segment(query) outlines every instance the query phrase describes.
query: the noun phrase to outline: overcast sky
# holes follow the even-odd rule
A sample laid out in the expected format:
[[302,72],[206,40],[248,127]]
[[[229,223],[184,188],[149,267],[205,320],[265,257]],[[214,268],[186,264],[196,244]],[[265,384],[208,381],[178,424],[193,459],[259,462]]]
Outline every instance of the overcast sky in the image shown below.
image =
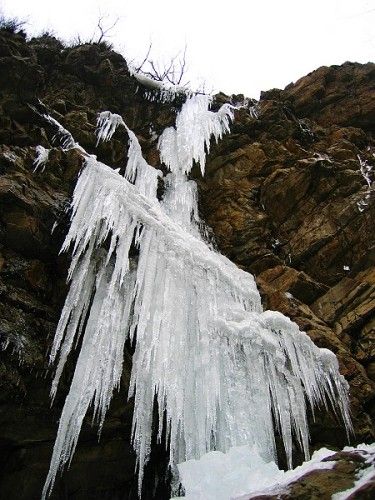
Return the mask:
[[276,87],[283,88],[289,83],[322,65],[340,64],[348,60],[362,62],[375,61],[375,0],[232,0],[228,1],[210,0],[101,0],[0,0],[0,10],[6,16],[14,16],[27,20],[27,32],[37,34],[50,29],[60,37],[69,41],[79,34],[81,39],[92,38],[99,15],[106,15],[102,25],[109,26],[119,17],[117,24],[110,32],[110,40],[119,51],[129,59],[142,60],[151,40],[152,46],[151,58],[166,61],[187,46],[187,60],[190,78],[195,86],[203,80],[210,89],[227,93],[243,93],[248,96],[257,98],[260,91]]

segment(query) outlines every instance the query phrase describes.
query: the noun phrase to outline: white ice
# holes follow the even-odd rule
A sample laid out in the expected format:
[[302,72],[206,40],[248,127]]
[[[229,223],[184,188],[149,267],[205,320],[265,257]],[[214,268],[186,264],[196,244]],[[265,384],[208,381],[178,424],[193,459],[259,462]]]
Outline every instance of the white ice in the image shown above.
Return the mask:
[[246,445],[229,448],[227,453],[212,451],[204,455],[198,460],[192,459],[178,465],[180,476],[185,492],[184,496],[171,499],[183,498],[187,500],[248,500],[254,496],[261,495],[276,495],[286,491],[289,484],[297,480],[302,476],[314,470],[325,470],[333,468],[335,463],[328,461],[322,462],[323,459],[335,454],[335,452],[324,448],[314,453],[311,460],[305,462],[293,470],[285,471],[279,469],[274,461],[269,461],[263,458],[262,453],[256,446],[251,447]]
[[[153,429],[158,431],[159,440],[164,431],[170,442],[170,466],[192,459],[198,459],[209,451],[226,452],[235,446],[256,446],[263,461],[270,462],[275,459],[275,431],[283,438],[289,467],[292,460],[292,438],[296,440],[308,459],[307,406],[333,408],[342,418],[349,432],[351,428],[349,412],[348,385],[339,372],[337,359],[329,350],[317,348],[305,333],[299,331],[298,326],[280,313],[262,310],[260,297],[253,276],[241,270],[206,243],[200,232],[196,184],[187,177],[194,163],[199,163],[203,174],[211,137],[218,140],[228,131],[234,108],[224,104],[216,114],[209,110],[211,98],[202,95],[189,98],[176,118],[176,126],[165,130],[159,140],[160,157],[171,172],[164,178],[164,196],[160,202],[157,196],[158,179],[163,175],[145,162],[136,136],[119,116],[106,112],[99,116],[98,138],[108,140],[119,125],[124,126],[129,136],[128,161],[124,177],[85,153],[86,161],[73,195],[71,225],[62,249],[73,252],[69,275],[71,283],[52,347],[51,361],[57,361],[56,374],[52,386],[53,397],[68,355],[82,334],[83,340],[70,391],[63,409],[50,468],[42,498],[50,492],[57,473],[72,457],[84,417],[91,403],[101,426],[113,392],[120,380],[124,343],[127,336],[135,342],[129,396],[134,398],[132,435],[137,461],[140,492],[145,464],[149,458]],[[153,423],[153,407],[156,396],[159,420]],[[139,248],[137,259],[129,259],[130,248]]]
[[34,172],[41,168],[42,173],[43,172],[48,161],[49,155],[50,150],[43,147],[43,146],[39,145],[35,147],[36,155],[36,156],[33,163],[34,165]]
[[[198,460],[192,459],[178,465],[179,475],[186,494],[182,497],[175,497],[171,500],[182,498],[189,500],[249,500],[254,497],[265,495],[277,496],[288,491],[289,485],[312,471],[332,469],[336,465],[336,461],[328,461],[329,457],[335,455],[335,451],[323,448],[315,452],[309,461],[305,461],[302,465],[287,471],[280,470],[274,462],[265,460],[257,447],[243,446],[229,448],[227,453],[212,451],[204,455]],[[364,485],[375,478],[374,456],[375,452],[375,442],[371,445],[361,444],[355,447],[345,447],[343,451],[355,452],[365,458],[365,466],[358,474],[353,487],[332,495],[332,500],[345,500],[355,493]]]

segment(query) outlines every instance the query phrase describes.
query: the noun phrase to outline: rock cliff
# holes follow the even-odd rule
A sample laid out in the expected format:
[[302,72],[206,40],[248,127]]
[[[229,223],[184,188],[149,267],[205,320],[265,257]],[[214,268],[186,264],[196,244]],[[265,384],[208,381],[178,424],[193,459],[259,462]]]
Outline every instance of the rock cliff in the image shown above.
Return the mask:
[[[275,89],[262,93],[260,100],[237,111],[231,134],[212,147],[204,180],[197,171],[202,215],[212,229],[218,248],[237,264],[255,275],[266,307],[283,312],[299,324],[318,345],[333,350],[350,385],[353,420],[356,434],[353,443],[374,441],[375,387],[375,239],[373,227],[375,204],[371,185],[375,171],[375,64],[346,63],[342,66],[322,67],[282,90]],[[50,409],[49,392],[51,373],[48,363],[48,351],[66,291],[65,280],[69,257],[58,253],[68,225],[67,207],[82,161],[75,149],[64,153],[53,140],[53,131],[34,110],[47,108],[89,152],[97,154],[99,159],[118,168],[124,165],[126,136],[119,130],[112,141],[95,148],[95,114],[107,109],[120,114],[137,134],[148,162],[157,165],[156,135],[173,122],[180,102],[165,103],[147,100],[141,85],[130,75],[125,60],[104,44],[86,44],[68,48],[49,35],[27,41],[24,34],[2,29],[0,33],[0,337],[0,499],[38,499],[45,478],[56,432],[56,426],[69,381],[68,369],[54,405]],[[135,459],[130,443],[132,404],[126,397],[131,364],[131,350],[129,345],[121,389],[112,402],[99,444],[89,419],[85,423],[71,469],[61,476],[51,499],[111,499],[136,498]],[[347,442],[342,424],[323,410],[311,424],[311,447],[341,447]],[[169,498],[163,446],[156,446],[146,474],[144,498]],[[37,144],[52,149],[45,171],[33,172]],[[219,95],[215,103],[243,101],[243,97]]]

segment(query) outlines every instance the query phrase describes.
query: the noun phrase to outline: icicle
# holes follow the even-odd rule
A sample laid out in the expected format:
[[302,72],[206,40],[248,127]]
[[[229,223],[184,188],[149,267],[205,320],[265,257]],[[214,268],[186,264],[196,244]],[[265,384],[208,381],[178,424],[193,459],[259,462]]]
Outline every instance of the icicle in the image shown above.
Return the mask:
[[230,120],[233,119],[233,106],[227,104],[223,105],[217,113],[207,110],[213,98],[207,95],[197,95],[192,98],[188,99],[176,119],[176,128],[172,127],[167,128],[160,137],[158,145],[160,152],[161,161],[174,173],[179,172],[186,174],[190,172],[194,162],[199,163],[201,170],[203,176],[204,173],[206,152],[209,152],[211,135],[217,141],[221,138],[223,134],[228,132]]
[[70,461],[75,449],[83,419],[91,403],[94,405],[94,413],[101,429],[114,389],[119,385],[122,369],[124,345],[130,313],[134,274],[130,272],[121,287],[115,285],[115,275],[111,266],[102,267],[95,280],[95,291],[85,331],[81,350],[77,362],[69,393],[66,399],[60,420],[59,427],[51,461],[50,468],[42,494],[43,499],[47,497],[52,490],[57,472],[61,468]]
[[150,166],[146,162],[143,157],[141,148],[138,140],[135,134],[127,126],[120,115],[105,111],[98,115],[96,134],[98,139],[97,142],[110,140],[118,126],[121,125],[125,128],[128,134],[129,140],[128,160],[125,172],[125,178],[137,186],[139,193],[152,200],[156,197],[158,182],[158,178],[162,175],[161,171]]
[[[357,156],[360,167],[360,172],[367,185],[367,188],[365,192],[364,196],[361,200],[357,202],[358,211],[363,212],[369,204],[369,201],[373,190],[373,186],[372,175],[373,166],[369,164],[367,160],[363,160],[358,154]],[[375,157],[374,153],[373,156]]]
[[34,166],[34,172],[35,172],[41,167],[42,167],[41,171],[43,172],[44,170],[49,157],[49,154],[50,150],[43,147],[44,146],[38,145],[35,149],[36,153],[36,157],[33,162]]
[[85,154],[87,154],[81,146],[75,141],[70,132],[63,127],[58,121],[49,115],[45,114],[40,115],[53,126],[57,129],[54,139],[56,139],[60,141],[63,149],[66,150],[76,148],[80,150]]
[[[253,277],[213,250],[200,235],[195,182],[186,179],[195,161],[199,162],[203,173],[211,137],[217,140],[228,131],[234,110],[225,104],[216,114],[208,110],[210,99],[206,96],[196,96],[187,100],[176,120],[176,128],[167,128],[159,139],[160,156],[171,172],[165,179],[164,199],[159,203],[156,194],[159,171],[149,166],[143,158],[138,140],[119,116],[106,112],[99,115],[98,138],[108,140],[118,125],[124,125],[129,135],[128,162],[124,178],[92,157],[87,158],[73,195],[71,225],[62,250],[72,249],[72,261],[69,272],[71,284],[53,344],[51,359],[59,359],[51,393],[55,394],[59,378],[69,353],[82,334],[82,345],[71,387],[62,414],[50,468],[43,495],[47,495],[52,488],[57,471],[71,459],[85,414],[91,402],[101,427],[114,388],[119,384],[125,335],[136,342],[128,397],[134,397],[132,433],[139,472],[139,494],[151,445],[154,399],[156,394],[159,413],[158,437],[165,431],[169,440],[171,466],[201,456],[213,449],[225,452],[237,445],[255,445],[264,460],[275,459],[274,422],[283,439],[289,467],[292,461],[292,438],[296,439],[304,453],[308,456],[308,431],[306,413],[306,399],[312,408],[319,404],[332,405],[341,415],[347,428],[351,430],[347,383],[339,373],[337,360],[331,352],[317,347],[296,325],[280,313],[262,310],[260,296]],[[129,263],[129,252],[133,241],[140,249],[136,270]]]
[[126,126],[121,116],[117,114],[113,114],[109,111],[104,111],[98,115],[96,132],[97,138],[97,145],[101,141],[107,141],[111,139],[117,128],[120,124],[126,127]]

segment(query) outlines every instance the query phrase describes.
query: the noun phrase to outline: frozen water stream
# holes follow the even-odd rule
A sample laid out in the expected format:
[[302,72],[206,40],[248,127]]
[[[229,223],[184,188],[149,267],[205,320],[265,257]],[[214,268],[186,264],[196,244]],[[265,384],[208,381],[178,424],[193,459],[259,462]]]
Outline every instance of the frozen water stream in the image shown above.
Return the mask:
[[[119,124],[125,127],[129,135],[129,150],[125,178],[88,154],[73,195],[71,225],[62,250],[72,250],[72,260],[69,272],[70,288],[57,329],[50,359],[58,362],[52,388],[54,397],[67,356],[82,334],[83,340],[69,394],[64,405],[43,498],[52,490],[57,471],[70,461],[75,449],[83,419],[91,403],[101,429],[114,390],[120,383],[124,345],[127,335],[135,342],[129,397],[134,397],[133,442],[137,456],[140,492],[145,464],[149,458],[153,423],[153,405],[155,395],[159,412],[158,433],[166,431],[170,444],[170,462],[172,466],[190,459],[198,459],[211,450],[226,452],[232,447],[245,445],[256,446],[262,459],[267,461],[275,459],[275,431],[282,436],[289,466],[292,462],[292,438],[296,439],[308,459],[307,404],[314,408],[318,405],[334,408],[342,417],[349,431],[351,427],[348,398],[348,384],[339,373],[337,359],[329,350],[317,348],[305,333],[299,331],[297,325],[278,312],[263,311],[254,278],[211,248],[200,234],[196,184],[187,178],[194,163],[199,163],[203,175],[211,138],[218,140],[228,131],[233,115],[233,108],[224,104],[217,113],[209,111],[210,97],[201,95],[189,98],[176,118],[176,127],[166,128],[159,140],[160,159],[171,171],[165,178],[165,193],[161,202],[157,198],[157,185],[161,172],[147,165],[136,137],[119,116],[104,111],[99,118],[98,139],[109,140]],[[129,253],[132,244],[139,248],[138,265],[130,264]]]

